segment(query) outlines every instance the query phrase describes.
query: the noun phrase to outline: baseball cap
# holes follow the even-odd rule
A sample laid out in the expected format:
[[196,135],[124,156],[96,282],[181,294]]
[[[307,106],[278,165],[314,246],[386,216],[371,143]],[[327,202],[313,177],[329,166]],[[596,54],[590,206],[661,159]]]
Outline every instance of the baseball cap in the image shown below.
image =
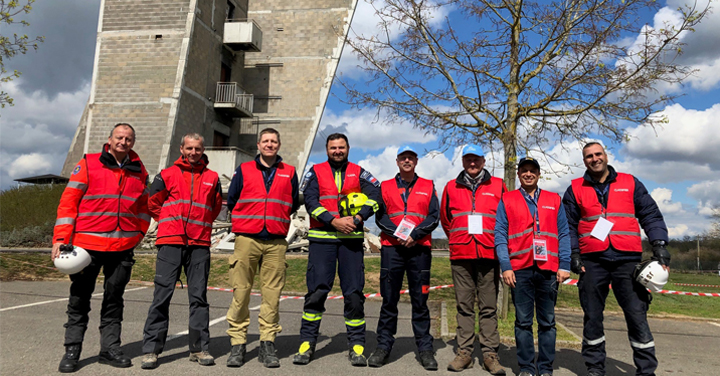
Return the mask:
[[518,164],[518,167],[522,166],[522,165],[527,163],[531,164],[537,168],[539,170],[540,170],[540,166],[538,161],[535,159],[531,157],[523,157],[525,158],[521,158]]
[[397,152],[397,156],[398,156],[403,153],[408,152],[415,154],[415,156],[418,156],[418,153],[409,145],[404,145],[399,148]]
[[463,150],[462,155],[463,156],[471,154],[482,157],[484,156],[483,148],[478,145],[469,144],[465,146]]

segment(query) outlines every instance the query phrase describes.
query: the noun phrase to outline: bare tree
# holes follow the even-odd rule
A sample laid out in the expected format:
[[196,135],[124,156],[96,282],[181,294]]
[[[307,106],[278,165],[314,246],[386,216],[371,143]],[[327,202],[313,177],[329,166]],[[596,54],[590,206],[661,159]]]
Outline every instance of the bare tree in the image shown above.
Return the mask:
[[[21,72],[14,70],[9,75],[5,67],[5,62],[19,53],[24,55],[28,50],[28,48],[38,49],[38,44],[44,42],[44,37],[39,36],[32,39],[25,34],[21,36],[14,32],[11,36],[0,34],[0,82],[8,82],[20,76]],[[14,24],[19,24],[23,26],[29,26],[28,22],[24,20],[16,20],[16,16],[29,13],[35,0],[26,0],[24,5],[20,5],[20,1],[14,0],[0,0],[0,22],[3,26],[3,33],[7,31],[7,27]],[[4,108],[7,104],[13,106],[13,99],[4,91],[0,91],[0,107]]]
[[[385,0],[383,4],[370,0],[380,19],[375,35],[358,35],[347,42],[360,58],[369,80],[360,84],[340,79],[346,90],[349,103],[357,107],[370,106],[389,114],[387,121],[405,119],[421,129],[440,134],[448,145],[470,141],[490,146],[503,144],[505,183],[514,190],[518,150],[542,152],[550,145],[601,135],[620,142],[627,139],[625,126],[641,124],[652,126],[666,121],[655,112],[675,98],[671,95],[662,95],[653,88],[660,83],[678,84],[692,73],[691,69],[676,62],[682,51],[681,35],[690,31],[709,13],[709,7],[693,5],[678,8],[678,18],[658,29],[640,23],[641,16],[660,8],[656,0],[571,0],[557,1],[489,0]],[[443,9],[452,9],[444,20],[433,19],[432,15]]]

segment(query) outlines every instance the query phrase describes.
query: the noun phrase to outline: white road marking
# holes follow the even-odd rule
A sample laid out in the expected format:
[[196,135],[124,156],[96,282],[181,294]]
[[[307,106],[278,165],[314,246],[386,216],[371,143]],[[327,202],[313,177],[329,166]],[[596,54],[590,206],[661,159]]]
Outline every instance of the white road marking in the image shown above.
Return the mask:
[[[58,302],[68,301],[70,298],[61,298],[63,299],[58,299],[33,303],[22,305],[4,308],[0,309],[0,313],[1,312],[18,309],[35,306],[40,305],[48,304]],[[138,291],[136,290],[146,289],[146,287],[137,287],[139,288],[129,289],[125,290],[125,292]],[[102,291],[101,293],[96,293],[92,295],[94,297],[103,295]]]
[[[168,336],[166,341],[169,341],[189,334],[189,330],[187,330]],[[226,320],[226,316],[222,316],[215,319],[209,322],[209,327]],[[262,305],[257,305],[257,306],[249,308],[249,311],[253,311],[258,310],[261,306]],[[278,301],[282,301],[286,299],[287,298],[282,298]]]
[[709,324],[720,327],[720,323],[710,322],[708,322]]

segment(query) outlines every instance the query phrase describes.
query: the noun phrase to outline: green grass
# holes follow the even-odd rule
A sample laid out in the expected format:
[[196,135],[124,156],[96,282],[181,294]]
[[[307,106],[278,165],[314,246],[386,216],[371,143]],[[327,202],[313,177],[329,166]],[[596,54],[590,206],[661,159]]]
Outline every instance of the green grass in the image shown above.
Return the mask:
[[40,246],[51,246],[52,232],[56,217],[58,204],[65,185],[25,185],[0,192],[0,245],[5,247]]

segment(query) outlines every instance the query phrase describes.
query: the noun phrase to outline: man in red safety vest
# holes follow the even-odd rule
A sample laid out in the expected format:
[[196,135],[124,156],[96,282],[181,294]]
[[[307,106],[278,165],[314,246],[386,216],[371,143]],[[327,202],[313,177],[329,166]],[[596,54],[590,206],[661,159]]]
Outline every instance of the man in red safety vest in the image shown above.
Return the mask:
[[131,360],[121,352],[121,327],[124,305],[123,296],[134,262],[134,247],[143,239],[151,220],[147,205],[147,173],[138,155],[132,151],[135,141],[135,132],[131,124],[121,123],[114,126],[106,143],[99,154],[85,154],[73,171],[59,203],[53,237],[52,260],[60,255],[60,245],[71,244],[86,249],[91,257],[91,263],[81,271],[70,276],[72,282],[67,310],[68,321],[65,325],[65,353],[59,365],[59,371],[65,373],[76,372],[89,317],[90,302],[98,274],[102,268],[105,278],[105,291],[102,301],[100,333],[101,348],[99,356],[100,363],[122,368],[133,366]]
[[476,145],[466,145],[462,153],[463,171],[445,186],[441,202],[441,223],[449,241],[451,267],[454,284],[457,307],[457,328],[456,332],[457,352],[455,359],[447,366],[449,371],[461,371],[472,366],[473,362],[472,354],[475,337],[475,313],[474,306],[477,301],[479,313],[479,340],[483,355],[483,367],[494,375],[505,375],[505,369],[500,365],[498,354],[500,340],[497,325],[497,300],[499,280],[499,267],[494,248],[494,239],[495,213],[502,196],[507,190],[502,180],[492,176],[484,169],[485,161],[484,154],[481,147]]
[[404,275],[407,274],[408,285],[412,306],[412,326],[418,351],[418,357],[423,367],[428,370],[437,370],[438,366],[433,349],[433,338],[430,332],[430,314],[427,304],[430,281],[432,231],[439,225],[439,205],[433,181],[418,176],[414,171],[418,161],[418,154],[410,145],[398,149],[396,161],[400,172],[394,177],[381,183],[382,201],[376,214],[376,222],[381,231],[381,257],[380,290],[383,300],[378,321],[377,335],[378,339],[377,348],[368,359],[368,365],[372,367],[382,367],[387,361],[395,341],[398,316],[398,303]]
[[210,252],[212,225],[222,208],[222,192],[218,174],[207,168],[209,161],[204,152],[204,138],[195,132],[183,136],[180,146],[180,156],[171,167],[164,169],[154,179],[150,187],[149,208],[153,217],[158,223],[156,246],[158,247],[156,266],[154,297],[149,309],[143,333],[143,356],[141,366],[144,370],[157,368],[159,354],[163,351],[167,337],[169,321],[169,309],[175,286],[183,269],[186,275],[189,305],[188,340],[191,360],[203,365],[214,365],[214,359],[208,352],[210,339],[209,330],[209,306],[206,295],[210,264]]
[[[554,311],[559,284],[569,277],[570,261],[570,243],[565,212],[559,195],[539,188],[540,168],[538,161],[530,157],[520,159],[517,172],[521,187],[517,190],[505,193],[497,209],[495,228],[495,245],[505,285],[511,288],[515,312],[515,333],[518,363],[520,367],[520,376],[552,376],[555,353],[556,332]],[[537,366],[535,362],[535,348],[533,336],[533,313],[537,311],[538,333],[538,349]]]
[[233,299],[227,312],[228,332],[232,348],[226,363],[227,367],[241,367],[245,361],[248,328],[250,323],[249,305],[251,290],[259,267],[262,300],[258,320],[260,336],[258,359],[266,368],[280,367],[275,345],[275,336],[283,330],[279,322],[279,298],[285,284],[286,270],[285,256],[288,245],[286,240],[291,222],[291,215],[299,206],[298,179],[294,167],[284,162],[278,154],[281,146],[280,132],[272,128],[266,128],[259,132],[257,146],[259,154],[254,160],[240,164],[234,173],[228,193],[228,208],[232,214],[232,231],[236,235],[234,253],[229,259],[230,267],[229,273],[233,291]]
[[647,312],[651,299],[649,291],[632,277],[635,267],[642,259],[641,226],[652,245],[653,259],[657,261],[668,270],[671,256],[666,247],[668,240],[668,231],[663,216],[654,200],[640,181],[632,175],[618,172],[608,164],[608,157],[602,145],[597,142],[591,142],[582,147],[583,161],[587,169],[584,176],[573,180],[563,197],[563,205],[566,211],[571,243],[571,270],[580,275],[578,287],[580,301],[584,314],[582,353],[589,376],[604,376],[606,355],[603,322],[603,312],[611,283],[616,300],[624,312],[637,376],[654,376],[658,362],[656,357],[654,340],[647,321]]

